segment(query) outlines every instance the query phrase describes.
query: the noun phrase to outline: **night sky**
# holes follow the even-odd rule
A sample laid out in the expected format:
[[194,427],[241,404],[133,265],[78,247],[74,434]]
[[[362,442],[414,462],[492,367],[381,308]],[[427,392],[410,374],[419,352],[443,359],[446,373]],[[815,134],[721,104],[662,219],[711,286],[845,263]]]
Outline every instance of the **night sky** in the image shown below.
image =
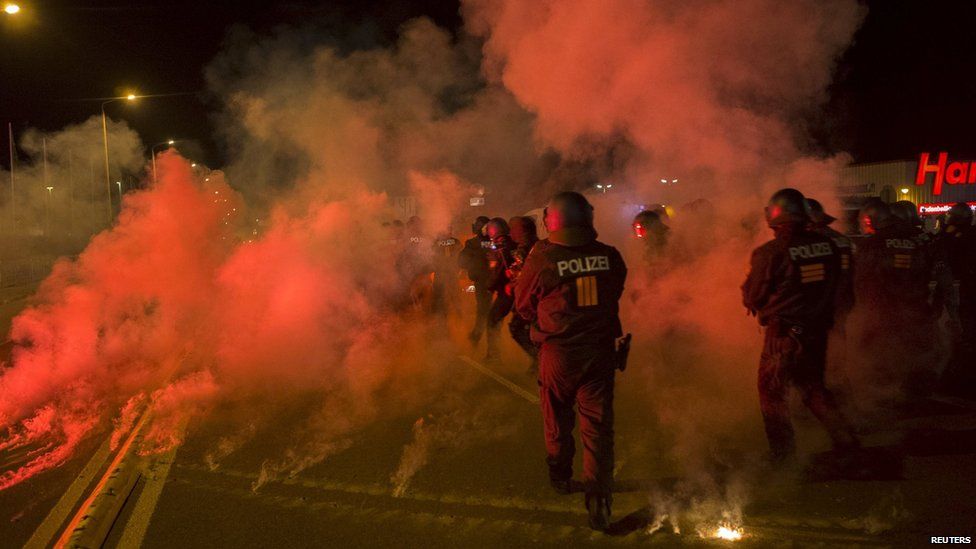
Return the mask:
[[[0,123],[13,122],[17,133],[30,126],[53,131],[97,113],[100,103],[84,99],[118,95],[130,87],[147,94],[186,94],[154,99],[134,106],[112,104],[110,116],[124,118],[150,144],[173,138],[199,141],[201,160],[220,166],[225,155],[213,138],[212,118],[220,103],[205,93],[203,68],[218,54],[229,26],[242,25],[264,34],[281,25],[315,26],[327,40],[352,47],[392,43],[402,22],[424,14],[442,26],[457,30],[461,24],[457,1],[421,0],[378,2],[170,2],[25,1],[19,18],[0,17]],[[809,147],[822,152],[849,151],[858,162],[916,157],[918,151],[944,149],[956,157],[976,158],[976,76],[972,30],[976,15],[976,2],[890,1],[868,1],[869,14],[841,63],[826,106],[809,116],[814,140]],[[2,165],[9,163],[4,151]]]

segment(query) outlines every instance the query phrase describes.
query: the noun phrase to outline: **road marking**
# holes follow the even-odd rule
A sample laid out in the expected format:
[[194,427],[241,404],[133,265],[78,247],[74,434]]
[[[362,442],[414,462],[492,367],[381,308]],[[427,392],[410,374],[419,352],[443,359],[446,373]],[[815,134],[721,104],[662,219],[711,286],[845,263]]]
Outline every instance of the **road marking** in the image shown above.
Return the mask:
[[72,536],[82,520],[87,516],[94,501],[104,488],[123,459],[127,454],[135,439],[148,419],[149,413],[145,411],[140,418],[119,450],[103,476],[66,527],[54,545],[54,549],[62,549],[67,546]]
[[539,404],[539,397],[527,391],[518,385],[476,361],[464,355],[458,355],[458,358],[475,368],[480,372],[493,379],[519,396],[534,404]]
[[141,547],[151,519],[159,500],[176,455],[180,445],[175,446],[155,461],[158,466],[154,475],[145,474],[146,483],[139,497],[130,519],[125,526],[118,547]]
[[[458,495],[410,492],[402,498],[393,497],[388,489],[380,486],[349,485],[299,477],[278,483],[283,490],[272,493],[254,493],[249,484],[259,475],[242,471],[220,469],[216,470],[200,465],[178,464],[176,469],[199,474],[241,479],[240,484],[233,486],[192,475],[175,474],[172,482],[193,488],[250,501],[256,498],[264,504],[287,509],[304,509],[313,514],[326,514],[333,516],[352,515],[375,524],[402,517],[424,518],[425,523],[445,525],[460,523],[471,528],[495,530],[513,528],[523,530],[513,535],[530,536],[537,541],[541,532],[546,532],[546,542],[573,536],[589,537],[595,535],[583,523],[581,516],[584,512],[577,498],[558,498],[545,501],[516,497],[492,496],[482,493],[475,495]],[[816,526],[784,522],[761,515],[747,518],[743,525],[753,542],[808,541],[812,543],[888,547],[891,540],[864,532],[861,528],[847,525],[840,517]],[[616,539],[624,543],[640,542],[647,539],[666,541],[673,538],[675,545],[680,540],[703,543],[695,532],[676,537],[646,534],[646,526],[634,530],[634,534]],[[288,485],[340,493],[312,495],[307,492],[287,492]],[[628,501],[647,502],[642,497]],[[486,515],[501,512],[505,517]],[[406,505],[403,500],[412,500],[413,505]],[[614,520],[624,519],[624,514]]]
[[110,453],[110,437],[107,437],[78,475],[25,545],[25,549],[39,549],[47,547],[57,534],[60,527],[83,494],[85,489],[90,483],[92,479],[106,461]]

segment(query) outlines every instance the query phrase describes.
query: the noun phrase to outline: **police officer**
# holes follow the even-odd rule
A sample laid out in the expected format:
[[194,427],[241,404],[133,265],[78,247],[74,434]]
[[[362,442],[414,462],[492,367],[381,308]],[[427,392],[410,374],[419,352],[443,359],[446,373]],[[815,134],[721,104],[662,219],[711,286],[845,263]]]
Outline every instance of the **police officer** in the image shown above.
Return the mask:
[[932,273],[929,254],[919,239],[916,229],[900,221],[892,214],[889,206],[878,198],[871,198],[863,204],[859,214],[860,231],[867,236],[858,243],[855,288],[859,305],[865,307],[868,314],[864,315],[862,348],[868,351],[869,372],[881,374],[878,381],[898,391],[889,395],[892,404],[904,404],[903,396],[922,396],[934,387],[936,373],[932,367],[934,344],[934,316],[929,300],[929,284]]
[[[907,200],[893,202],[889,207],[893,216],[897,219],[903,233],[910,235],[919,248],[927,269],[929,269],[929,275],[936,259],[934,256],[935,250],[933,245],[934,241],[930,234],[925,231],[922,220],[914,203]],[[931,275],[928,280],[931,281]]]
[[976,394],[976,229],[973,225],[974,214],[967,204],[962,202],[953,205],[947,213],[943,229],[936,238],[936,246],[945,260],[948,283],[946,305],[952,325],[951,335],[953,342],[952,356],[945,377],[947,388],[954,392],[971,395]]
[[657,262],[663,254],[668,242],[670,229],[664,222],[667,218],[666,213],[653,210],[644,210],[636,215],[632,223],[633,236],[643,244],[643,260],[650,265]]
[[897,314],[897,320],[911,321],[918,316],[928,314],[928,287],[930,268],[927,255],[917,238],[917,233],[915,229],[900,221],[892,214],[889,206],[879,199],[873,198],[864,203],[859,213],[860,231],[867,236],[859,243],[857,252],[858,266],[856,277],[856,290],[859,297],[863,296],[867,305],[876,311]]
[[479,216],[473,222],[471,228],[473,236],[466,240],[458,258],[459,266],[473,282],[476,304],[475,323],[469,335],[471,341],[474,345],[480,340],[486,324],[488,311],[491,301],[491,293],[487,287],[488,268],[487,251],[491,244],[487,236],[483,233],[483,229],[490,219],[485,216]]
[[[533,218],[525,216],[515,216],[508,221],[511,238],[515,246],[512,256],[513,263],[509,266],[507,274],[509,281],[506,291],[510,296],[514,295],[514,285],[524,265],[525,260],[539,239],[535,222]],[[536,376],[538,369],[538,348],[530,339],[530,324],[519,315],[514,314],[509,323],[509,330],[513,339],[528,355],[532,361],[528,372]]]
[[815,199],[805,198],[805,204],[810,221],[809,227],[811,231],[830,238],[836,247],[840,256],[841,275],[837,292],[837,300],[835,312],[835,319],[838,323],[847,316],[853,307],[855,298],[854,289],[854,245],[851,239],[842,233],[829,226],[836,221],[836,218],[826,213],[821,203]]
[[605,531],[609,523],[614,462],[613,397],[615,370],[618,366],[614,343],[621,334],[618,306],[627,272],[623,259],[615,248],[599,242],[593,226],[593,208],[580,193],[562,192],[552,197],[544,213],[544,222],[550,236],[536,245],[526,260],[515,286],[516,312],[531,325],[531,339],[540,346],[539,382],[550,480],[555,491],[565,494],[570,492],[573,459],[575,451],[573,435],[575,420],[573,406],[577,406],[583,448],[583,477],[590,527]]
[[499,359],[499,340],[501,324],[505,318],[511,311],[514,299],[509,287],[510,279],[510,268],[514,263],[514,253],[516,245],[511,238],[509,225],[503,218],[497,217],[491,219],[486,225],[484,230],[491,243],[488,252],[488,272],[487,287],[491,294],[491,304],[488,311],[486,339],[486,361],[494,361]]
[[837,291],[842,277],[840,251],[831,239],[808,229],[809,220],[803,194],[787,187],[773,194],[766,209],[766,221],[774,233],[774,239],[753,251],[750,271],[742,288],[744,305],[765,328],[765,340],[759,368],[759,392],[761,409],[773,464],[781,464],[795,457],[794,432],[790,421],[787,394],[791,385],[799,391],[804,403],[827,429],[837,450],[851,450],[860,446],[857,438],[837,407],[832,394],[826,387],[824,382],[828,331],[833,323]]
[[458,239],[450,235],[450,231],[446,230],[437,235],[433,242],[433,284],[432,309],[434,313],[439,313],[445,316],[449,313],[456,311],[458,305],[457,301],[458,281],[458,256],[461,245]]

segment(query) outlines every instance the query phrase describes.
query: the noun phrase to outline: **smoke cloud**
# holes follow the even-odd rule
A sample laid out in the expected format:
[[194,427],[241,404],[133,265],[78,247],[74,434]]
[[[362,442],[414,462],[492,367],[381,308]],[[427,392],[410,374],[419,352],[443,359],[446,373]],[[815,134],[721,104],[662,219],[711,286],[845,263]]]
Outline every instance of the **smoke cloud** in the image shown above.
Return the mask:
[[7,260],[49,255],[77,253],[91,235],[109,225],[109,216],[118,208],[120,187],[114,182],[121,182],[121,190],[127,191],[137,183],[144,164],[144,147],[138,135],[123,122],[109,120],[107,125],[111,186],[106,189],[102,126],[100,117],[94,116],[87,120],[55,132],[44,132],[31,128],[19,136],[17,157],[14,166],[13,191],[10,190],[11,172],[0,170],[0,175],[5,191],[0,198],[0,226],[5,229],[0,245]]
[[[647,402],[661,428],[675,437],[670,452],[689,484],[675,494],[650,496],[658,516],[684,514],[692,523],[714,525],[740,516],[750,458],[741,454],[763,449],[755,385],[761,335],[741,306],[739,287],[746,274],[751,249],[770,236],[760,222],[763,202],[777,187],[794,186],[836,210],[833,185],[847,156],[821,157],[806,153],[802,119],[824,99],[837,57],[847,47],[863,16],[863,9],[852,0],[784,2],[769,0],[688,2],[464,0],[462,6],[468,31],[483,38],[484,73],[490,82],[502,84],[536,119],[535,140],[565,157],[607,166],[601,183],[613,183],[613,193],[593,197],[602,238],[625,249],[631,271],[623,311],[626,329],[635,333],[632,367],[619,382],[647,384]],[[658,257],[648,260],[640,243],[627,241],[626,231],[641,205],[658,202],[672,206],[670,242]]]
[[[406,23],[395,46],[347,52],[291,28],[265,38],[237,32],[206,73],[212,91],[226,101],[222,133],[232,159],[223,171],[202,179],[174,154],[160,157],[160,183],[127,196],[116,227],[97,236],[77,260],[60,262],[31,305],[14,323],[14,365],[0,377],[0,425],[7,429],[6,446],[38,440],[54,441],[50,452],[0,481],[0,489],[65,460],[79,440],[132,407],[150,409],[149,452],[178,444],[187,420],[220,414],[230,425],[205,457],[213,468],[277,418],[302,411],[288,448],[264,461],[255,489],[278,477],[297,474],[347,447],[359,429],[404,406],[423,407],[441,396],[446,385],[445,356],[453,356],[460,334],[440,333],[401,301],[407,282],[398,269],[403,251],[381,226],[401,214],[390,207],[390,198],[411,195],[429,237],[482,213],[465,207],[467,196],[483,191],[490,214],[508,216],[531,210],[555,188],[613,181],[614,192],[593,196],[602,239],[625,250],[632,271],[623,305],[624,325],[636,335],[631,367],[619,382],[647,387],[644,412],[673,438],[672,456],[692,482],[676,496],[653,496],[661,512],[717,515],[702,522],[739,519],[745,488],[725,475],[763,445],[754,385],[761,336],[739,303],[750,249],[769,236],[759,224],[763,199],[776,187],[791,185],[834,205],[832,185],[846,158],[806,155],[801,121],[823,98],[837,57],[849,43],[864,12],[853,0],[781,2],[766,0],[693,2],[464,0],[465,31],[456,37],[423,18]],[[391,483],[404,494],[435,443],[467,444],[459,434],[478,421],[454,413],[418,423]],[[654,202],[673,205],[672,236],[661,264],[648,265],[626,235],[637,206]]]

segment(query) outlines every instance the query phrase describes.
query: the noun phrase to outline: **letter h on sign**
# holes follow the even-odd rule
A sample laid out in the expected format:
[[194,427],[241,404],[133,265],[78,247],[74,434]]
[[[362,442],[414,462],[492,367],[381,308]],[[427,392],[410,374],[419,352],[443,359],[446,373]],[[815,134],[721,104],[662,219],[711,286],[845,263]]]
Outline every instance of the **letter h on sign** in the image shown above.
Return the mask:
[[929,153],[921,153],[916,178],[916,185],[925,185],[926,174],[930,173],[934,173],[933,192],[934,195],[941,195],[943,185],[945,178],[946,166],[948,155],[946,152],[940,152],[938,156],[938,162],[935,164],[929,164]]

